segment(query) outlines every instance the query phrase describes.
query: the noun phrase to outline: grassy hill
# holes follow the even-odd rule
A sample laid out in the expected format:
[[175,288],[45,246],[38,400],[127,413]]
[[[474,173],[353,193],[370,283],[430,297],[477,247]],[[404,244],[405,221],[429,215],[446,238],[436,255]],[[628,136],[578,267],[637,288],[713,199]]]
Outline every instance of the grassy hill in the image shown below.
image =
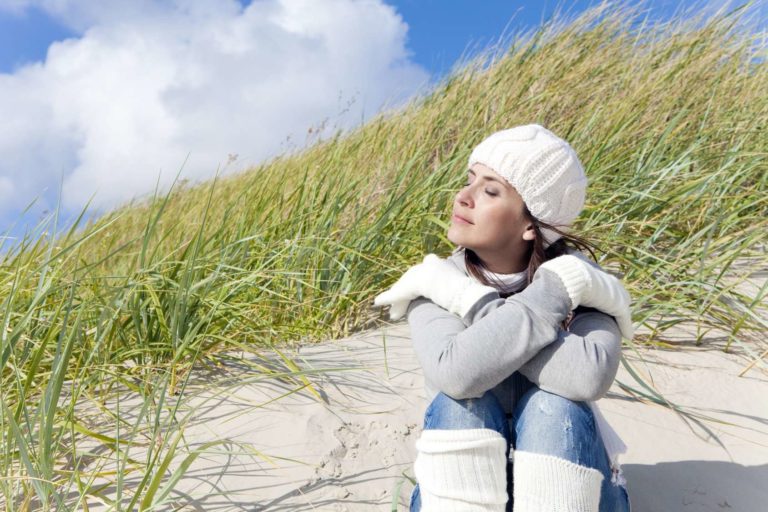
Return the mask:
[[[463,180],[468,152],[492,131],[520,124],[538,122],[569,141],[585,166],[589,180],[587,204],[575,227],[601,247],[600,264],[621,274],[633,298],[633,320],[645,326],[634,343],[665,343],[664,331],[681,322],[696,322],[696,342],[704,342],[710,330],[756,355],[765,350],[765,319],[761,317],[767,287],[744,294],[741,282],[765,267],[768,226],[768,77],[765,34],[752,34],[736,25],[742,10],[708,19],[673,20],[663,25],[646,25],[629,5],[598,8],[567,24],[552,23],[468,62],[425,96],[396,111],[384,113],[353,132],[322,141],[300,153],[279,157],[248,172],[192,187],[179,185],[167,194],[123,207],[48,243],[47,238],[29,239],[6,253],[0,268],[3,325],[2,348],[0,495],[6,510],[74,509],[78,496],[100,496],[94,475],[79,469],[82,440],[99,443],[108,457],[124,458],[123,472],[143,471],[145,484],[127,494],[121,509],[151,508],[166,488],[164,462],[173,459],[178,424],[155,422],[167,396],[179,397],[193,365],[213,365],[230,350],[252,351],[339,336],[375,325],[381,314],[370,309],[372,298],[427,252],[446,253],[452,248],[444,236],[452,197]],[[120,440],[110,434],[123,420],[106,406],[93,417],[80,414],[74,404],[85,398],[103,404],[120,388],[143,398],[147,414],[122,426],[131,434]],[[256,370],[311,387],[310,379],[286,356],[283,368],[266,365]],[[161,440],[148,460],[128,462],[130,445],[144,438]]]

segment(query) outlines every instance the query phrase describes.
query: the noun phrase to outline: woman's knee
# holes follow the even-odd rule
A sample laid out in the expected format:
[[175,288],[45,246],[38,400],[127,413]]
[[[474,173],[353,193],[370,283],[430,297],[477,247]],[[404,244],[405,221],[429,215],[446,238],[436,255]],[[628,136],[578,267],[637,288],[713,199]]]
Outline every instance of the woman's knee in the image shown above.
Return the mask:
[[516,406],[514,417],[514,435],[515,449],[564,457],[575,462],[583,461],[584,457],[593,458],[586,453],[595,453],[599,442],[593,412],[587,403],[573,401],[558,395],[535,388],[524,395]]
[[505,412],[498,400],[490,391],[477,398],[455,399],[441,392],[435,397],[427,408],[425,414],[424,429],[457,429],[488,428],[501,433],[505,438],[509,439],[509,428]]
[[592,425],[594,424],[594,417],[590,407],[586,402],[578,402],[534,387],[521,397],[516,407],[515,414],[516,420],[535,417],[539,420],[546,422],[551,421],[563,421],[568,418],[586,422]]

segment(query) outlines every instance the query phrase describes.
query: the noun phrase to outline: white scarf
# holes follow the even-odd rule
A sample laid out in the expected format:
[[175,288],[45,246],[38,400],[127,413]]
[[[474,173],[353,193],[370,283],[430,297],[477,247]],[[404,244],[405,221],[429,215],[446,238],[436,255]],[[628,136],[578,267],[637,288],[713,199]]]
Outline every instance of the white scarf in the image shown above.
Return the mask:
[[[515,273],[507,274],[496,273],[482,267],[481,271],[491,285],[503,294],[508,294],[522,290],[527,285],[527,271]],[[453,252],[450,258],[465,274],[472,276],[466,267],[464,250],[460,248]]]

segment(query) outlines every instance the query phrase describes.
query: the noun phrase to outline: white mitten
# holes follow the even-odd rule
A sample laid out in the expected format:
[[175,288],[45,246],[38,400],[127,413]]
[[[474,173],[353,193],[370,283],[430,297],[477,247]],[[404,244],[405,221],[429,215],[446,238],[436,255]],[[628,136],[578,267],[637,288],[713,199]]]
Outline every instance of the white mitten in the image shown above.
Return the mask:
[[433,254],[428,254],[421,263],[411,267],[403,275],[390,289],[378,295],[373,302],[375,306],[391,305],[390,318],[396,321],[406,313],[410,301],[420,296],[428,298],[436,304],[452,313],[463,317],[481,297],[491,292],[496,292],[495,288],[483,285],[471,277],[466,275],[450,261],[440,258]]
[[546,269],[556,273],[563,283],[571,300],[571,310],[581,305],[594,308],[615,317],[623,337],[632,340],[634,330],[632,325],[630,308],[631,298],[619,279],[607,273],[597,269],[587,262],[578,257],[571,255],[563,255],[544,262],[538,269]]

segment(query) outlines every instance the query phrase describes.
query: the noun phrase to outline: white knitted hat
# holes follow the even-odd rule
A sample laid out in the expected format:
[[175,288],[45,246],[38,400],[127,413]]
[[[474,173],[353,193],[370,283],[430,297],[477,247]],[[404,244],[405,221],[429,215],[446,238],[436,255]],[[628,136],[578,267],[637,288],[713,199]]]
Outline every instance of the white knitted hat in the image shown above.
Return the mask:
[[[484,164],[506,179],[517,191],[534,217],[566,231],[583,208],[587,181],[584,170],[575,152],[568,143],[540,125],[530,124],[495,132],[480,143],[472,152],[469,158],[468,166],[478,163]],[[558,239],[560,235],[548,229],[542,229],[545,248]]]

